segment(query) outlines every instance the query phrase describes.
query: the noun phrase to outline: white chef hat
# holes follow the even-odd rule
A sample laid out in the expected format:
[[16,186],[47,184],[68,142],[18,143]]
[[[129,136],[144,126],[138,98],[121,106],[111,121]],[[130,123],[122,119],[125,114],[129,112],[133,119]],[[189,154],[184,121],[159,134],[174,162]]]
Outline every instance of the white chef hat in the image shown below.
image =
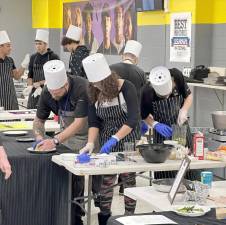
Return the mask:
[[79,27],[72,25],[70,25],[67,31],[66,36],[66,37],[75,41],[80,41],[82,32],[82,29]]
[[130,53],[134,55],[138,58],[142,49],[142,44],[140,42],[133,40],[128,40],[126,43],[125,48],[123,53],[125,54],[126,53]]
[[167,68],[162,66],[157,66],[159,67],[154,67],[150,72],[149,77],[149,81],[150,81],[152,86],[157,94],[161,96],[165,96],[170,94],[172,91],[172,81],[170,72]]
[[97,53],[87,57],[82,61],[83,67],[86,73],[89,82],[98,82],[103,80],[109,76],[111,75],[111,71],[107,62],[103,54],[99,53]]
[[64,62],[60,60],[52,60],[47,62],[46,62],[43,67],[46,84],[49,89],[54,90],[58,89],[62,87],[66,84],[67,80],[67,76]]
[[49,31],[48,30],[38,29],[36,31],[36,35],[35,39],[36,41],[40,41],[44,42],[48,44],[49,42]]
[[10,40],[8,35],[6,31],[4,30],[2,31],[0,31],[0,45],[8,43],[10,43]]

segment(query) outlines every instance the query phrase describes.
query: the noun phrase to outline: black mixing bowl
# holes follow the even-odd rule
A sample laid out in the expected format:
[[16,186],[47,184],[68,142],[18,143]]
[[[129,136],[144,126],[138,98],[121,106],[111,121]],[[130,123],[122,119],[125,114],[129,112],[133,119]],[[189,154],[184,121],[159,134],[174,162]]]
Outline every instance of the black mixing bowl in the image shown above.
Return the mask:
[[141,145],[138,145],[137,148],[139,149],[140,153],[146,162],[153,163],[161,163],[165,162],[165,161],[168,157],[169,156],[171,151],[174,147],[173,145],[165,144],[145,144]]

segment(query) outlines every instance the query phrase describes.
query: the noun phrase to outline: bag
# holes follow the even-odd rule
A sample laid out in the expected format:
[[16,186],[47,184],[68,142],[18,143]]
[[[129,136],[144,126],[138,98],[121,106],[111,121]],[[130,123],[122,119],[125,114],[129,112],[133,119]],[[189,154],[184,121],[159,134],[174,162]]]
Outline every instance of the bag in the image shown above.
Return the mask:
[[211,70],[203,65],[198,65],[200,66],[197,66],[193,69],[191,71],[190,77],[197,80],[203,81],[203,78],[207,78],[210,71]]

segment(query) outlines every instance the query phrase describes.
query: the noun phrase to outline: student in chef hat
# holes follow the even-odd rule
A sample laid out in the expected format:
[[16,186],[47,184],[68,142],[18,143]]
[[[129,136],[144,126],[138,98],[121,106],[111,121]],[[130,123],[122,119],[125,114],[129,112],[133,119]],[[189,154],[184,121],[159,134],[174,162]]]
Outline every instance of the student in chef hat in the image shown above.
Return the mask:
[[61,44],[67,51],[71,52],[71,54],[69,62],[69,74],[71,74],[73,76],[78,76],[85,77],[86,79],[84,71],[82,68],[82,60],[88,56],[89,55],[89,51],[86,46],[81,44],[82,29],[79,27],[72,25],[70,25],[66,33],[65,37],[62,38]]
[[[101,147],[100,152],[101,153],[109,154],[111,152],[120,152],[124,151],[124,142],[131,142],[135,143],[135,140],[139,139],[139,108],[136,90],[133,84],[129,81],[121,79],[117,76],[117,74],[111,71],[107,62],[103,54],[99,53],[96,53],[83,60],[83,66],[90,84],[89,90],[91,102],[92,104],[89,109],[89,121],[88,144],[80,151],[81,153],[88,152],[92,152],[92,147],[98,135]],[[100,210],[98,217],[100,225],[105,225],[111,214],[111,205],[113,194],[113,189],[106,194],[105,190],[113,185],[116,178],[116,174],[111,176],[103,176],[103,181],[102,186],[104,190],[100,190],[101,195]],[[125,181],[125,187],[129,187],[134,186],[135,178],[133,173],[128,173],[120,175],[123,181],[130,176],[130,180]],[[125,196],[125,207],[126,213],[133,214],[135,207],[135,202]]]

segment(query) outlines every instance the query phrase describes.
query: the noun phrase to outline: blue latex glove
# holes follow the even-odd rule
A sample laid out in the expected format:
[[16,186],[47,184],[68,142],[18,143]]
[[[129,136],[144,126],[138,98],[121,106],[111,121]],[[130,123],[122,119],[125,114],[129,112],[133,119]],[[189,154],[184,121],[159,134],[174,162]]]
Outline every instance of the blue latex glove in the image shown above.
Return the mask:
[[142,120],[140,124],[140,127],[141,135],[144,135],[149,129],[148,125]]
[[32,147],[34,149],[35,149],[37,145],[43,141],[44,140],[40,140],[33,142]]
[[153,127],[156,131],[157,132],[161,135],[166,138],[168,138],[172,136],[173,131],[171,127],[165,124],[161,123],[156,123],[154,127]]
[[86,163],[90,162],[90,155],[89,155],[86,153],[81,153],[83,154],[79,154],[77,157],[77,162],[82,163]]
[[109,154],[111,150],[111,148],[113,148],[118,142],[118,140],[116,138],[112,137],[101,147],[100,153],[102,154],[104,153]]

